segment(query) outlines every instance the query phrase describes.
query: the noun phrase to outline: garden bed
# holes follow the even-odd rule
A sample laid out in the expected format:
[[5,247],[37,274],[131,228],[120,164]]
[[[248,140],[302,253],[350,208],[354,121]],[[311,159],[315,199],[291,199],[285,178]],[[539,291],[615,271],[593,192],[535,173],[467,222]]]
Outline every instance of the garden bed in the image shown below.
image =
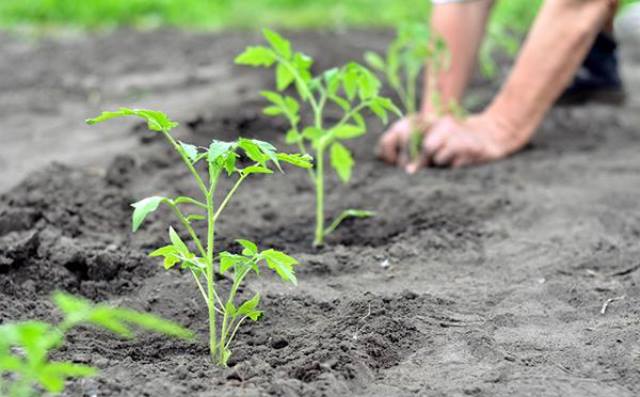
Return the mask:
[[[165,242],[166,230],[159,213],[138,234],[130,234],[130,203],[151,194],[182,194],[194,191],[190,177],[164,142],[135,123],[121,129],[111,124],[95,129],[79,125],[99,108],[125,103],[162,109],[182,123],[177,135],[206,146],[211,139],[232,139],[240,135],[268,140],[283,148],[285,124],[262,115],[258,90],[272,85],[270,74],[232,67],[232,58],[257,37],[244,34],[198,35],[174,32],[138,33],[120,31],[104,37],[32,44],[4,36],[0,42],[3,95],[1,156],[6,166],[1,175],[6,192],[0,198],[0,322],[31,318],[50,319],[56,316],[48,296],[55,289],[158,314],[181,323],[202,336],[195,344],[152,335],[125,342],[105,333],[74,332],[59,357],[97,366],[101,372],[97,378],[69,382],[68,396],[258,396],[334,396],[477,395],[634,396],[640,394],[640,155],[640,131],[636,104],[620,109],[597,106],[555,109],[532,144],[519,156],[488,166],[459,170],[427,170],[411,177],[376,160],[373,151],[382,126],[373,122],[372,133],[349,144],[357,161],[352,182],[345,187],[332,175],[327,185],[327,207],[332,218],[342,209],[354,207],[375,211],[375,218],[348,221],[329,237],[325,248],[312,249],[314,193],[303,170],[248,181],[218,226],[217,249],[237,249],[232,241],[240,236],[287,252],[301,261],[298,271],[299,287],[285,286],[270,276],[249,283],[242,293],[261,290],[264,319],[241,328],[229,369],[216,368],[208,361],[206,312],[188,274],[165,270],[145,253]],[[391,37],[386,32],[309,33],[291,35],[296,46],[311,53],[323,67],[360,57],[364,49],[382,49]],[[489,83],[478,80],[473,95],[484,99],[495,89]],[[35,132],[56,143],[49,147],[25,137]],[[602,313],[605,300],[625,296]],[[69,165],[48,163],[58,157]],[[10,176],[31,171],[25,179]]]

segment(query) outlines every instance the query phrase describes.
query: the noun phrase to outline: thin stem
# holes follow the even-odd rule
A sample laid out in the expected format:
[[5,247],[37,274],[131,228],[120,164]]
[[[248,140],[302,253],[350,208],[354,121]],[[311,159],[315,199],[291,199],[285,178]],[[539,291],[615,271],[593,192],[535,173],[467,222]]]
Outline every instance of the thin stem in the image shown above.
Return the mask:
[[[211,188],[206,194],[208,226],[207,235],[206,271],[207,287],[207,293],[210,303],[218,297],[215,291],[213,258],[214,250],[215,223],[214,212],[214,196],[215,188],[219,174],[210,170]],[[210,355],[213,362],[215,360],[217,345],[217,322],[215,309],[215,305],[211,304],[209,307]]]
[[236,192],[240,185],[248,175],[246,174],[241,174],[240,178],[237,181],[230,191],[229,191],[224,199],[218,208],[213,217],[213,223],[217,220],[221,213],[229,202],[235,192]]
[[203,195],[207,196],[207,188],[202,179],[188,157],[187,157],[182,148],[175,140],[168,131],[164,130],[162,132],[163,134],[177,152],[178,152],[186,166],[193,175],[197,183],[197,184]]
[[227,341],[225,348],[229,348],[228,347],[231,343],[235,337],[237,332],[238,331],[240,326],[240,325],[249,317],[245,316],[241,318],[236,324],[233,331],[232,331],[231,335]]
[[192,198],[190,197],[182,196],[178,198],[173,200],[175,204],[191,204],[206,210],[206,204]]
[[299,89],[304,92],[303,97],[307,97],[311,106],[315,114],[319,109],[319,105],[316,99],[311,92],[308,87],[306,83],[302,78],[298,72],[289,61],[285,60],[284,58],[278,57],[278,61],[285,66],[294,77],[298,84]]
[[316,226],[314,246],[321,246],[324,242],[324,148],[318,146],[316,158],[316,182],[315,180],[316,188]]
[[354,108],[347,112],[339,122],[335,124],[334,128],[335,128],[344,124],[349,121],[349,119],[354,116],[353,115],[357,113],[369,105],[370,101],[366,101],[361,103]]
[[[227,345],[225,342],[228,332],[227,327],[229,323],[229,313],[225,306],[225,311],[221,331],[220,340],[220,344],[221,350],[219,354],[220,360],[220,364],[226,365],[225,359],[224,355],[225,355],[226,350],[225,346]],[[227,305],[233,304],[238,289],[244,278],[248,273],[251,270],[249,269],[244,270],[234,278],[234,281],[231,288],[228,296]]]
[[197,234],[193,228],[190,223],[175,203],[169,200],[165,200],[164,202],[173,209],[176,216],[188,232],[190,236],[196,245],[202,257],[206,257],[206,252]]
[[[209,300],[205,291],[200,281],[198,276],[196,275],[195,271],[191,270],[191,272],[197,285],[200,292],[207,306],[207,308],[210,304]],[[220,309],[216,308],[215,307],[216,312],[220,313],[218,314],[223,314],[223,313]],[[221,305],[219,301],[217,303]]]

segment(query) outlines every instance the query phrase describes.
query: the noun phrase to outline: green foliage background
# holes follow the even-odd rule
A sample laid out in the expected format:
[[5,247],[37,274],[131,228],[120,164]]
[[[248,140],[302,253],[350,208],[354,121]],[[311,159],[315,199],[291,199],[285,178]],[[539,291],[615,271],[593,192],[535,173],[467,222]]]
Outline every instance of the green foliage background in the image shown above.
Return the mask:
[[[102,28],[121,26],[149,27],[168,26],[211,30],[227,28],[255,29],[267,26],[282,28],[337,28],[349,26],[389,27],[408,21],[426,21],[431,5],[429,0],[0,0],[0,27],[30,26],[43,27]],[[529,23],[540,0],[499,0],[495,15],[508,22],[513,29],[524,29]]]

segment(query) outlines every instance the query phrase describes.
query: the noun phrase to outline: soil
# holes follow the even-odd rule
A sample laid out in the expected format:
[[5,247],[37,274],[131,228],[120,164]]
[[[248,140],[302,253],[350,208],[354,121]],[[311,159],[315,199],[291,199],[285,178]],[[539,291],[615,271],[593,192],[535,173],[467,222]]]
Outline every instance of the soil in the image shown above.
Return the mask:
[[[284,250],[300,260],[298,288],[283,284],[271,275],[249,281],[243,293],[261,291],[264,319],[241,328],[229,368],[214,368],[207,359],[206,315],[189,275],[165,270],[145,253],[166,241],[168,212],[160,211],[136,235],[130,233],[130,203],[151,194],[195,193],[190,178],[163,141],[136,123],[114,122],[89,129],[81,121],[103,109],[126,105],[162,109],[181,122],[180,139],[200,143],[242,135],[271,140],[283,149],[284,123],[260,115],[263,102],[256,92],[273,84],[271,74],[232,66],[232,57],[259,36],[245,33],[199,34],[170,31],[146,32],[116,31],[106,35],[49,39],[36,42],[3,34],[0,38],[0,190],[5,192],[0,198],[0,322],[28,318],[57,319],[48,295],[58,288],[93,299],[155,313],[182,323],[199,334],[198,342],[182,342],[144,333],[129,342],[92,329],[76,330],[56,357],[92,364],[101,370],[97,378],[69,382],[66,396],[576,396],[636,396],[640,394],[640,122],[637,96],[621,109],[597,105],[553,109],[531,146],[521,154],[495,164],[462,170],[430,169],[411,176],[377,162],[372,151],[383,126],[372,120],[370,135],[351,143],[357,162],[352,183],[344,186],[330,175],[327,188],[328,218],[349,207],[377,211],[376,218],[346,222],[321,250],[312,249],[313,192],[303,171],[287,170],[287,174],[253,178],[243,186],[218,227],[218,248],[235,250],[233,240],[242,237]],[[391,36],[387,31],[292,33],[293,43],[318,59],[318,69],[339,64],[369,49],[382,50]],[[631,94],[639,87],[637,42],[628,38],[624,54],[625,76]],[[471,94],[485,102],[497,85],[478,79]],[[605,300],[623,296],[612,304],[601,314]]]

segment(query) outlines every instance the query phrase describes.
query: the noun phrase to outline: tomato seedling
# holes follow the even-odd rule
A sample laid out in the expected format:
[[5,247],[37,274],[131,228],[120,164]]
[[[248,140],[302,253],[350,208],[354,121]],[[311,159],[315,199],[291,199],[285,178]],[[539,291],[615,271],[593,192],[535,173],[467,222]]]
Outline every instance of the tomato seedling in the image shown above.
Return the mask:
[[[446,104],[442,104],[442,96],[438,88],[437,81],[439,74],[449,66],[449,55],[445,42],[440,38],[432,35],[428,27],[422,24],[407,24],[398,28],[396,37],[387,50],[385,57],[370,51],[365,53],[365,61],[382,76],[400,99],[404,115],[415,115],[418,111],[418,100],[417,89],[419,85],[418,80],[423,69],[426,64],[426,83],[429,93],[428,98],[423,98],[428,102],[428,107],[432,112],[431,116],[435,118],[447,113],[459,116],[463,114],[462,110],[454,100]],[[426,125],[414,125],[410,136],[409,147],[410,158],[414,160],[419,156],[422,142],[422,130],[427,129],[434,119],[424,120]]]
[[[324,185],[325,153],[329,151],[330,163],[343,183],[347,183],[351,178],[354,161],[352,154],[341,142],[359,137],[366,133],[367,126],[361,112],[368,109],[386,123],[388,111],[401,114],[391,100],[379,95],[381,85],[377,77],[365,67],[355,62],[351,62],[342,67],[329,69],[316,76],[310,71],[313,61],[310,57],[293,49],[290,42],[276,32],[266,29],[262,33],[270,46],[250,46],[234,60],[237,64],[255,67],[275,67],[276,85],[277,92],[265,91],[261,93],[271,104],[263,110],[266,115],[286,117],[291,127],[286,135],[286,143],[297,146],[302,153],[309,153],[309,144],[314,151],[316,165],[315,170],[309,169],[309,175],[315,188],[316,196],[316,220],[314,246],[322,245],[326,236],[332,232],[338,225],[333,222],[333,227],[325,228],[324,195],[325,189]],[[337,122],[325,125],[325,112],[328,104],[336,105],[343,110],[343,115]],[[346,218],[371,216],[372,212],[352,209],[344,212],[336,218],[339,223]],[[308,125],[304,125],[300,114],[301,106],[300,102],[306,103],[312,109],[313,121]],[[295,87],[298,99],[282,93],[291,86]]]
[[[235,193],[248,176],[255,174],[273,174],[272,165],[281,171],[281,162],[308,169],[312,167],[310,155],[280,153],[269,143],[253,139],[240,138],[234,142],[212,141],[208,149],[177,141],[169,132],[178,125],[161,112],[149,110],[122,108],[115,112],[104,112],[99,116],[86,122],[93,124],[118,117],[133,116],[146,120],[149,129],[161,133],[175,150],[193,177],[201,195],[201,200],[185,196],[173,198],[153,196],[132,204],[134,208],[132,219],[133,231],[137,231],[146,217],[162,204],[171,208],[195,247],[195,254],[173,227],[169,228],[170,244],[153,251],[151,257],[164,257],[164,269],[170,269],[178,265],[191,273],[208,309],[209,321],[209,342],[211,359],[219,365],[225,366],[231,354],[230,346],[240,325],[247,319],[258,320],[262,314],[257,308],[260,300],[259,294],[237,306],[235,302],[236,293],[245,277],[253,270],[258,275],[259,265],[264,264],[285,281],[297,284],[293,267],[299,263],[293,258],[275,249],[259,250],[256,244],[247,240],[236,240],[243,248],[241,255],[223,252],[216,255],[214,248],[216,224]],[[217,261],[219,274],[232,273],[233,283],[226,299],[222,299],[215,286],[214,275]],[[235,184],[217,205],[216,193],[219,179],[224,174],[237,177]],[[207,221],[206,241],[201,240],[192,224],[199,221]],[[237,161],[242,152],[253,164],[243,168],[239,167]],[[186,205],[199,209],[201,213],[185,214],[181,208]],[[203,178],[195,168],[204,162],[207,178]],[[218,316],[222,316],[220,330],[218,330]]]
[[57,324],[38,321],[29,321],[9,323],[0,326],[0,395],[11,397],[30,397],[41,395],[41,389],[51,393],[62,393],[66,379],[95,376],[97,369],[87,365],[63,361],[54,361],[50,359],[50,354],[63,345],[67,333],[78,326],[91,325],[110,331],[124,338],[132,338],[134,334],[134,327],[188,340],[193,337],[191,332],[174,323],[149,314],[128,309],[111,307],[104,304],[96,305],[84,299],[59,292],[54,294],[53,299],[63,315],[63,320]]

